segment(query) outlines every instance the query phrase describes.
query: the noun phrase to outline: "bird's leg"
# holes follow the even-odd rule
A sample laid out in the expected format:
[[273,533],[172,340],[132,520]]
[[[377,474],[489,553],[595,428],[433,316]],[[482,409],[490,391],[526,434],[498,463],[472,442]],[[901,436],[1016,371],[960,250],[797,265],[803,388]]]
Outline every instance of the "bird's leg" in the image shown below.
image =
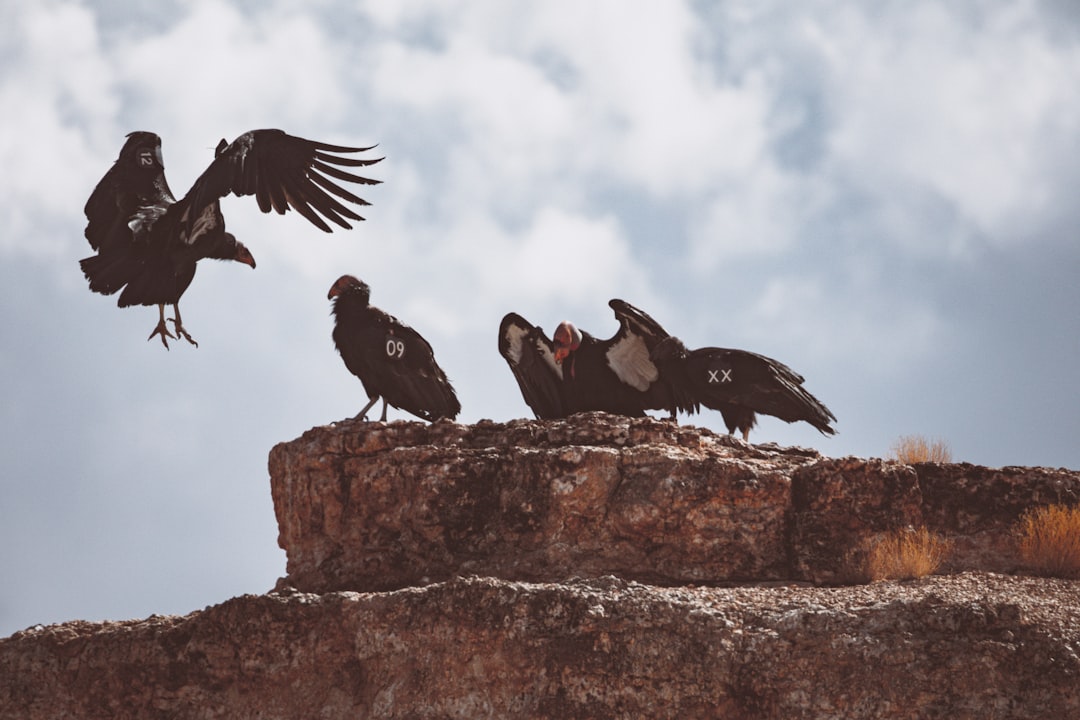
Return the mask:
[[[198,343],[194,340],[182,326],[181,317],[179,312],[178,303],[174,304],[173,303],[175,318],[170,319],[174,324],[174,329],[178,336],[183,338],[196,347],[198,347]],[[163,306],[161,306],[163,316]]]
[[164,313],[164,304],[159,304],[159,322],[148,338],[148,341],[157,335],[161,335],[161,340],[167,351],[169,348],[166,337],[175,338],[173,334],[168,331]]
[[371,397],[367,405],[366,404],[359,414],[354,417],[354,420],[359,420],[361,421],[366,420],[366,415],[369,410],[375,403],[379,398],[378,394],[373,397]]
[[381,416],[380,421],[382,422],[386,422],[387,416],[387,402],[384,396],[383,400],[383,404]]
[[744,442],[748,442],[750,428],[745,428],[742,433]]

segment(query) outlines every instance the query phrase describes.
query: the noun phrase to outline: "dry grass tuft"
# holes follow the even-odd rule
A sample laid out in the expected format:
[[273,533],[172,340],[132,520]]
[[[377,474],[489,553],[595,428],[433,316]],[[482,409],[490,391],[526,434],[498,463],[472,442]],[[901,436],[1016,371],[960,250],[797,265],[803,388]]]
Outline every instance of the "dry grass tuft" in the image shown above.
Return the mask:
[[1032,510],[1025,514],[1016,525],[1020,555],[1026,565],[1041,575],[1068,578],[1080,578],[1080,506],[1053,505]]
[[951,462],[951,452],[944,440],[936,439],[931,441],[920,435],[907,435],[901,437],[891,446],[891,450],[893,458],[905,464],[928,462],[946,463]]
[[895,531],[870,542],[865,557],[864,576],[871,581],[891,579],[908,579],[922,577],[934,573],[942,564],[949,552],[952,543],[942,537],[922,527],[917,529],[909,528]]

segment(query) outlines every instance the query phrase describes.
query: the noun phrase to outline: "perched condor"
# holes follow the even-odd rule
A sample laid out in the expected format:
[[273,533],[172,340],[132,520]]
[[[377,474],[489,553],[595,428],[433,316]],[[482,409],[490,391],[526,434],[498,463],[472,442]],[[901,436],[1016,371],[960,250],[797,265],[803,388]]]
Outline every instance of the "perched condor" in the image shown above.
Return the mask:
[[615,336],[601,341],[567,321],[558,326],[551,341],[540,330],[513,312],[505,316],[500,327],[499,352],[507,361],[517,380],[523,396],[538,418],[547,419],[565,417],[576,412],[597,410],[631,416],[644,416],[646,410],[667,410],[673,419],[677,411],[692,412],[695,408],[690,396],[672,392],[670,387],[661,381],[658,369],[650,357],[651,352],[668,334],[648,315],[622,300],[614,299],[608,302],[621,326]]
[[741,432],[744,440],[748,439],[750,429],[756,425],[756,412],[777,417],[787,422],[806,421],[827,436],[836,433],[829,423],[837,420],[829,409],[802,387],[803,377],[780,362],[756,353],[741,350],[711,347],[688,350],[677,337],[667,337],[652,350],[652,359],[657,366],[663,379],[674,392],[687,395],[699,404],[720,412],[730,433]]
[[360,379],[370,401],[355,418],[364,420],[368,411],[381,396],[383,403],[381,421],[386,421],[388,404],[429,421],[435,421],[441,418],[454,419],[461,409],[457,396],[445,374],[435,361],[431,347],[419,333],[369,303],[370,287],[353,276],[343,275],[331,286],[327,298],[332,299],[335,324],[332,336],[336,347],[349,371]]
[[801,386],[803,378],[782,363],[752,352],[719,348],[702,348],[690,351],[644,312],[616,298],[609,303],[621,325],[619,331],[610,340],[600,341],[565,321],[558,326],[552,340],[515,313],[505,316],[500,327],[499,350],[512,369],[525,400],[539,418],[561,418],[578,411],[597,410],[640,417],[649,409],[667,410],[674,419],[676,412],[695,413],[703,406],[721,412],[730,433],[740,430],[745,440],[756,421],[756,413],[770,414],[789,422],[804,420],[828,436],[835,433],[828,423],[835,419],[831,412]]
[[[182,325],[178,302],[194,278],[197,261],[206,258],[237,261],[255,268],[253,254],[226,230],[219,200],[228,194],[255,195],[261,211],[283,214],[291,207],[323,231],[332,232],[327,220],[347,230],[350,222],[364,219],[337,198],[361,206],[370,204],[331,180],[370,185],[381,182],[359,176],[338,167],[364,167],[380,161],[339,156],[373,149],[336,146],[292,136],[274,128],[247,132],[230,144],[222,139],[215,150],[215,158],[182,199],[174,198],[164,175],[160,137],[151,132],[130,132],[118,158],[91,193],[84,210],[88,222],[84,234],[97,254],[79,261],[92,291],[108,295],[121,291],[118,306],[158,305],[159,321],[148,339],[159,336],[167,349],[167,338],[181,337],[198,346]],[[166,326],[165,305],[174,306],[174,335]]]

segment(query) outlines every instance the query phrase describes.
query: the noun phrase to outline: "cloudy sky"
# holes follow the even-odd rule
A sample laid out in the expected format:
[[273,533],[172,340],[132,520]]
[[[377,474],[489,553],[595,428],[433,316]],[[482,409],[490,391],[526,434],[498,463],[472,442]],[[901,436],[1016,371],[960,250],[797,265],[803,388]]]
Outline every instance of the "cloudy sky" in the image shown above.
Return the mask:
[[[327,290],[340,273],[358,274],[373,287],[373,301],[423,332],[459,391],[463,422],[530,416],[494,342],[499,319],[511,309],[549,330],[565,318],[603,338],[616,330],[607,300],[617,296],[640,306],[691,346],[718,345],[755,350],[792,365],[839,418],[836,438],[766,418],[750,439],[816,447],[828,456],[883,456],[901,434],[945,439],[957,461],[1080,468],[1080,281],[1080,10],[1066,0],[843,3],[705,2],[375,2],[231,0],[146,4],[45,0],[0,8],[0,329],[0,637],[35,623],[188,612],[242,593],[267,591],[284,571],[265,464],[271,446],[357,412],[366,398],[333,350]],[[351,232],[321,233],[297,215],[261,215],[251,197],[223,201],[230,229],[254,251],[259,269],[205,261],[182,304],[185,325],[201,345],[147,343],[157,312],[90,293],[76,263],[91,252],[83,237],[85,200],[133,129],[159,133],[171,187],[182,195],[210,160],[216,142],[262,126],[345,145],[380,144],[367,221]],[[718,414],[693,421],[722,431]]]

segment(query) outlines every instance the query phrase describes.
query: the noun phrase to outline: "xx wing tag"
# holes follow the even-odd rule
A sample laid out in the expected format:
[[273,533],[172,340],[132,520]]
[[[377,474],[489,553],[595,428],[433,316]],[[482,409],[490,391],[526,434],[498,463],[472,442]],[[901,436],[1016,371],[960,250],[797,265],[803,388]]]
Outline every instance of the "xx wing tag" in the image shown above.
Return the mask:
[[707,369],[707,382],[710,384],[720,384],[733,382],[732,373],[733,369],[729,367],[715,366]]

